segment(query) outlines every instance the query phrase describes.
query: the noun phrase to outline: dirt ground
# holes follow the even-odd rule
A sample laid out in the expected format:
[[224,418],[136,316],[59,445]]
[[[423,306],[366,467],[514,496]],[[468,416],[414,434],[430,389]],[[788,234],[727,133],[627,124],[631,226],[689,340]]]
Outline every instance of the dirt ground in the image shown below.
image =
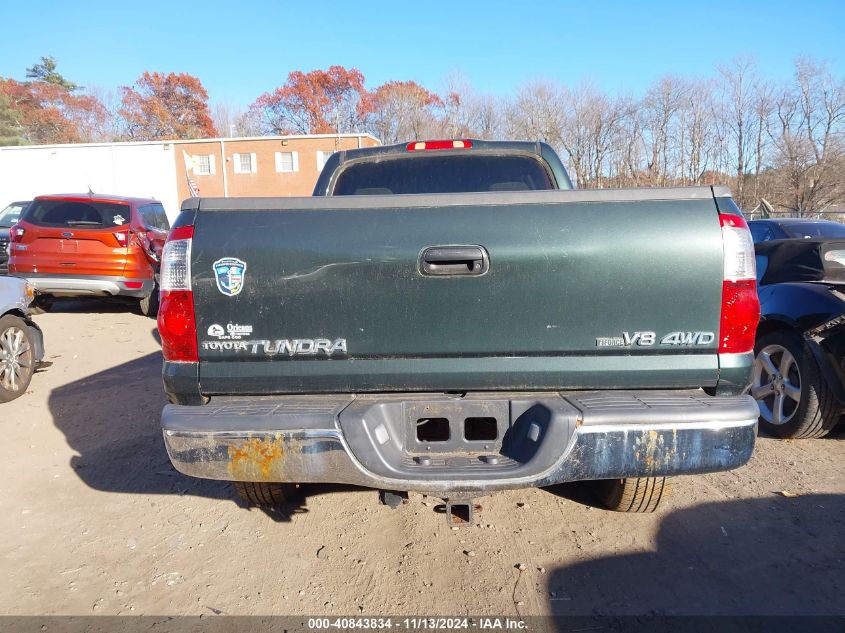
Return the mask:
[[3,437],[0,473],[0,614],[225,614],[454,615],[845,614],[845,428],[822,440],[792,442],[761,438],[751,464],[732,472],[676,479],[670,503],[658,514],[626,516],[593,508],[579,485],[503,493],[482,499],[483,509],[472,527],[452,531],[433,507],[438,501],[411,494],[410,503],[395,510],[379,504],[376,491],[336,487],[309,487],[304,503],[276,515],[239,507],[228,484],[190,479],[172,470],[159,431],[159,412],[165,401],[160,380],[161,361],[154,322],[113,305],[66,303],[36,318],[44,331],[51,368],[35,376],[28,394],[0,408]]

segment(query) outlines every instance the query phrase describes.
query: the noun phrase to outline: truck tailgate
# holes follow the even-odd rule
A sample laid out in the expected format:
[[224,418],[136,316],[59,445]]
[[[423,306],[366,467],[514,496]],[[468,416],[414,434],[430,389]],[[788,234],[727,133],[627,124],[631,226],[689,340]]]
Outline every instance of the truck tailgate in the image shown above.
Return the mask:
[[[720,223],[712,189],[702,188],[623,191],[575,191],[267,199],[205,199],[188,201],[183,209],[195,210],[192,278],[199,345],[201,390],[208,394],[525,389],[695,387],[716,385],[723,258]],[[461,256],[481,252],[485,258],[479,269],[461,268]],[[451,261],[447,252],[426,249],[463,246]]]

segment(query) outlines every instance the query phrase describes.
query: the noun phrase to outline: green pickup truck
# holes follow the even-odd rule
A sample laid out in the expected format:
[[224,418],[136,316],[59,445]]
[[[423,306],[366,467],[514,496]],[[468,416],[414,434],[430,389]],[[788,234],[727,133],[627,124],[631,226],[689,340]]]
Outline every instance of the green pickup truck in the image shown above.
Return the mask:
[[337,152],[328,160],[311,198],[202,198],[185,200],[162,255],[159,325],[164,357],[164,384],[170,403],[161,414],[165,444],[175,468],[190,476],[232,481],[245,499],[261,504],[278,502],[299,483],[346,483],[381,489],[389,501],[415,490],[445,499],[449,521],[467,521],[475,497],[499,490],[588,480],[605,506],[622,511],[653,511],[661,501],[668,476],[734,469],[751,458],[759,409],[747,394],[759,311],[751,236],[727,189],[719,187],[575,191],[554,150],[542,143],[448,140]]

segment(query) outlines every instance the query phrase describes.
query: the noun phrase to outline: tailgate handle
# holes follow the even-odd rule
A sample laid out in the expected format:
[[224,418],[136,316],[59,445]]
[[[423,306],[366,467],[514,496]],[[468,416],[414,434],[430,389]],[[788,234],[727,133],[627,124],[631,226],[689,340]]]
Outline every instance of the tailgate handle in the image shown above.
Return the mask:
[[475,276],[485,274],[489,268],[489,258],[485,249],[480,246],[433,246],[423,249],[420,258],[420,272],[425,275],[440,276]]

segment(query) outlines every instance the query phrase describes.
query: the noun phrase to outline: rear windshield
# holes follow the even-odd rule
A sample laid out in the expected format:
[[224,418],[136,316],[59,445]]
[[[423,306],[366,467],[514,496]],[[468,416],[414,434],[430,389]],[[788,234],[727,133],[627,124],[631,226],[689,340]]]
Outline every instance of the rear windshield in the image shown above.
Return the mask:
[[821,222],[817,223],[806,223],[786,224],[782,225],[786,233],[792,237],[797,238],[845,238],[845,225],[832,222]]
[[536,157],[526,155],[462,154],[456,155],[419,155],[351,163],[340,172],[334,186],[333,195],[362,195],[510,191],[549,190],[555,188],[547,171]]
[[26,202],[17,202],[11,204],[1,211],[0,212],[0,228],[8,228],[17,222],[20,217],[21,213],[28,203]]
[[23,217],[25,221],[41,226],[54,227],[100,228],[120,226],[130,222],[130,208],[125,204],[79,201],[55,200],[36,200],[29,207]]
[[165,231],[169,230],[170,226],[162,204],[150,204],[139,207],[143,222],[147,228],[157,229]]

